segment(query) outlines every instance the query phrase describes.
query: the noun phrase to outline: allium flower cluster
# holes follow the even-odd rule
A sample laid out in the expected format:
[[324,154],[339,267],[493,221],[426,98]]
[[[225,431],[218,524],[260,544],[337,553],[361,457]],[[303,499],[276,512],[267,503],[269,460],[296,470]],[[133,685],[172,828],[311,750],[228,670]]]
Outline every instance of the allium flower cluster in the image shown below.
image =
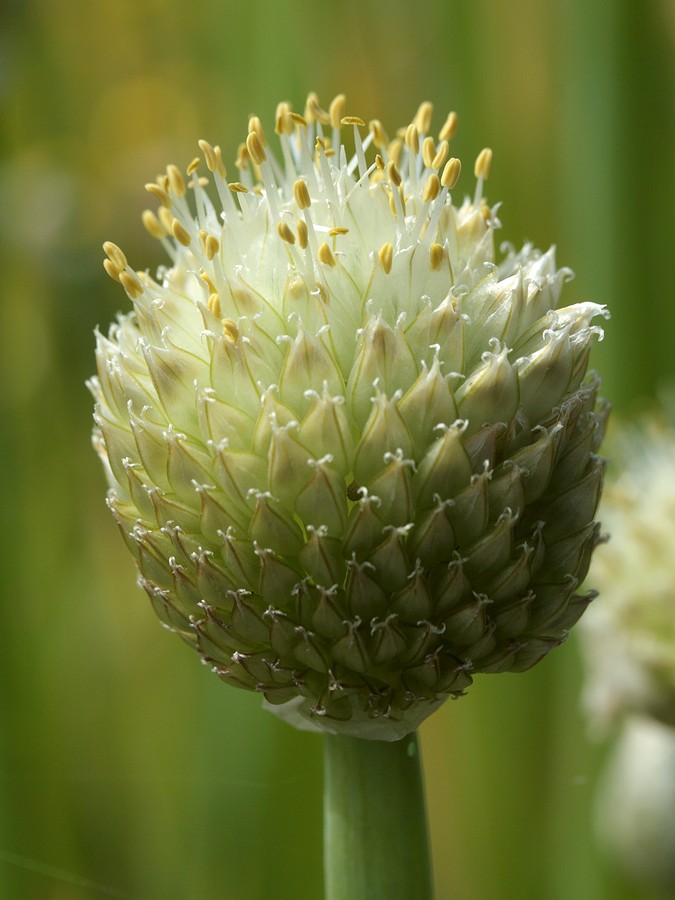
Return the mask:
[[619,714],[630,711],[645,714],[675,726],[675,562],[673,556],[675,536],[675,431],[653,425],[640,432],[626,433],[616,442],[626,465],[617,480],[609,485],[603,503],[603,518],[611,534],[611,540],[599,550],[594,565],[594,577],[605,595],[585,620],[583,632],[588,674],[585,700],[591,715],[599,725],[606,725]]
[[[563,307],[560,293],[571,272],[556,268],[553,248],[544,254],[527,245],[495,255],[496,213],[482,197],[493,154],[485,148],[476,159],[474,198],[452,203],[461,163],[449,154],[458,119],[453,112],[434,136],[429,102],[391,142],[380,123],[347,116],[342,94],[324,111],[312,94],[301,116],[283,102],[276,111],[276,154],[254,116],[236,162],[237,179],[228,182],[220,150],[204,141],[185,176],[173,165],[148,188],[161,207],[142,216],[146,229],[164,245],[171,264],[154,277],[131,269],[119,247],[106,243],[106,269],[126,290],[134,309],[97,340],[95,443],[109,475],[109,506],[138,565],[139,578],[162,622],[190,643],[225,682],[261,693],[280,713],[331,731],[375,739],[394,740],[410,732],[448,697],[462,695],[476,672],[525,671],[562,642],[593,596],[578,593],[599,533],[593,520],[604,468],[596,455],[605,413],[595,408],[598,379],[585,373],[602,306],[588,302]],[[198,173],[205,162],[211,184]]]

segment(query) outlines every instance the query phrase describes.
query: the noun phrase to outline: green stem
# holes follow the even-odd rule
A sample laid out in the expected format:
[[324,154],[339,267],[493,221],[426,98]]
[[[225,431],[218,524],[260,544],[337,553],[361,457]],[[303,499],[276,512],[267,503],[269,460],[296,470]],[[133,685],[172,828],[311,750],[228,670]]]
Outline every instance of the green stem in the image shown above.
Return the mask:
[[428,833],[419,747],[416,733],[395,742],[372,741],[337,735],[325,735],[324,740],[324,855],[326,900],[432,900],[432,883]]

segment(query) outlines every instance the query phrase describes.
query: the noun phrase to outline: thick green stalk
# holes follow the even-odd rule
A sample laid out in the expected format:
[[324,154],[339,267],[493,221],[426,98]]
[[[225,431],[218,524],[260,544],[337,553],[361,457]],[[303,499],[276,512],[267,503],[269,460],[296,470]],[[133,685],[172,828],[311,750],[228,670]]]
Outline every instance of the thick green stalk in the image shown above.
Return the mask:
[[419,747],[416,733],[396,742],[372,741],[337,735],[325,735],[324,740],[324,855],[326,900],[432,900],[432,883],[427,822]]

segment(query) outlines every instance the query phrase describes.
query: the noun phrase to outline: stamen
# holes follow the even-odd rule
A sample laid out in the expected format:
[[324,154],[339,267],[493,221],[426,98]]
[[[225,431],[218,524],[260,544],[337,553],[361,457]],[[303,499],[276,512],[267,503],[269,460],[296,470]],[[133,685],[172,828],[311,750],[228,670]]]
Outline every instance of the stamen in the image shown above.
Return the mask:
[[439,133],[439,138],[441,141],[445,140],[449,143],[456,133],[459,123],[457,113],[453,111],[448,114],[447,119]]
[[374,119],[369,122],[369,130],[373,137],[373,142],[379,150],[386,150],[389,140],[387,134],[380,121],[376,119]]
[[365,155],[364,148],[359,131],[359,127],[365,127],[363,120],[358,117],[352,116],[342,117],[341,125],[353,125],[355,150],[358,163],[359,177],[363,178],[367,171],[368,167]]
[[378,252],[378,257],[382,265],[385,274],[389,274],[391,272],[393,261],[393,245],[389,242],[385,242],[380,248]]
[[441,178],[441,183],[442,187],[451,190],[454,188],[458,180],[461,170],[461,161],[457,158],[452,157],[445,165]]
[[187,247],[191,244],[191,236],[177,218],[174,218],[171,225],[171,231],[175,239],[181,244]]
[[444,255],[444,250],[442,245],[438,243],[431,243],[429,250],[430,263],[432,270],[437,271],[440,267],[442,263]]
[[119,246],[109,240],[103,243],[103,250],[117,269],[123,270],[127,267],[128,263],[125,255]]
[[426,136],[430,130],[431,122],[433,111],[433,104],[428,101],[423,101],[418,109],[413,121],[419,133]]
[[489,148],[484,148],[478,155],[475,162],[474,173],[477,180],[476,189],[474,197],[474,206],[478,207],[481,204],[484,182],[488,179],[492,162],[492,150]]
[[145,190],[155,197],[161,205],[167,208],[171,206],[171,201],[168,192],[155,183],[147,183],[145,186]]
[[277,232],[282,240],[292,245],[295,243],[295,236],[287,223],[283,221],[279,221],[276,226]]
[[427,168],[433,168],[433,162],[436,156],[436,145],[434,139],[428,135],[424,140],[422,146],[422,156],[424,164]]
[[317,256],[320,262],[335,268],[336,263],[336,259],[327,243],[322,243],[318,249]]
[[176,197],[183,197],[186,193],[186,185],[180,170],[173,164],[167,165],[167,175],[170,188]]
[[103,266],[107,274],[115,281],[120,282],[120,269],[113,263],[111,259],[105,258],[103,261]]

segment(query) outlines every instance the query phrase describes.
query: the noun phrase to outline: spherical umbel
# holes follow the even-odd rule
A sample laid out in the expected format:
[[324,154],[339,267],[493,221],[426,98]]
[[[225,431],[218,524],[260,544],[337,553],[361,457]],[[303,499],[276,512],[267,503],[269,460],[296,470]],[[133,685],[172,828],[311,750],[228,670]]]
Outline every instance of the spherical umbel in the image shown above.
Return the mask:
[[[163,244],[171,262],[156,278],[130,268],[120,248],[106,243],[106,271],[124,287],[135,308],[97,339],[98,376],[89,383],[96,400],[94,441],[111,483],[108,504],[138,565],[140,581],[162,621],[193,645],[224,681],[262,693],[269,706],[295,722],[372,739],[394,740],[410,732],[449,696],[461,696],[477,672],[523,671],[563,641],[593,595],[577,593],[599,535],[593,520],[602,481],[603,462],[596,456],[606,413],[596,402],[598,379],[586,374],[589,351],[605,308],[591,302],[562,307],[559,298],[570,271],[556,268],[553,249],[542,254],[529,245],[494,256],[495,215],[482,196],[493,155],[487,148],[478,155],[475,196],[455,206],[450,195],[460,177],[460,160],[447,157],[458,119],[451,113],[437,138],[430,134],[431,104],[425,103],[403,135],[389,142],[381,124],[346,116],[342,94],[323,112],[313,94],[303,117],[280,103],[276,118],[278,154],[269,145],[255,116],[237,160],[237,180],[229,183],[219,148],[199,141],[214,190],[210,194],[196,158],[183,174],[174,166],[147,188],[161,207],[142,216],[146,229]],[[342,138],[355,145],[350,158]]]

